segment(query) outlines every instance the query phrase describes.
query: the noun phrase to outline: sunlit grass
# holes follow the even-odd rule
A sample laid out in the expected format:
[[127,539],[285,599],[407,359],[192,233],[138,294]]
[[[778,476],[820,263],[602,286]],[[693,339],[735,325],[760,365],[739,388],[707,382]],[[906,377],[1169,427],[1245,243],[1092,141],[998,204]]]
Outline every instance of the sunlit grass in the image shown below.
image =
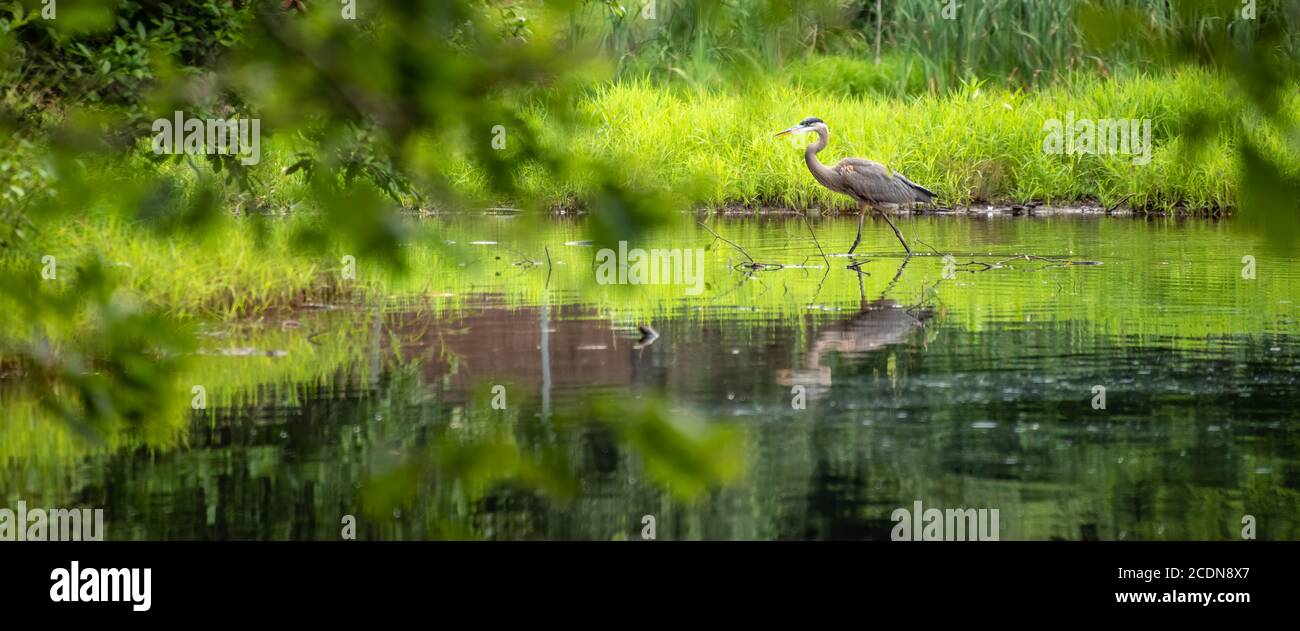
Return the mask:
[[[750,81],[740,92],[679,90],[635,79],[594,88],[580,106],[589,118],[577,134],[552,134],[548,141],[572,146],[584,154],[626,167],[636,184],[691,192],[705,207],[778,205],[799,208],[852,208],[852,200],[825,190],[808,175],[799,145],[771,135],[809,115],[826,120],[833,136],[821,159],[828,164],[849,155],[877,160],[938,192],[944,204],[1021,201],[1126,203],[1140,209],[1169,210],[1177,207],[1196,212],[1234,207],[1238,201],[1236,145],[1249,137],[1274,153],[1292,173],[1300,172],[1300,165],[1288,161],[1283,142],[1271,128],[1232,113],[1245,96],[1233,93],[1230,82],[1203,71],[1183,70],[1168,76],[1116,78],[1085,77],[1040,91],[1022,92],[975,84],[948,96],[904,99],[838,95],[778,78]],[[1132,155],[1055,155],[1044,152],[1044,123],[1050,119],[1064,120],[1070,111],[1079,119],[1151,119],[1153,147],[1150,164],[1135,164]],[[586,198],[594,184],[578,174],[565,182],[542,177],[526,166],[518,171],[527,191],[559,205]],[[1222,125],[1204,144],[1195,144],[1186,132],[1195,115],[1205,106]],[[453,179],[471,191],[483,184],[464,161],[450,164]],[[1293,95],[1284,106],[1292,120],[1300,120],[1300,98]]]

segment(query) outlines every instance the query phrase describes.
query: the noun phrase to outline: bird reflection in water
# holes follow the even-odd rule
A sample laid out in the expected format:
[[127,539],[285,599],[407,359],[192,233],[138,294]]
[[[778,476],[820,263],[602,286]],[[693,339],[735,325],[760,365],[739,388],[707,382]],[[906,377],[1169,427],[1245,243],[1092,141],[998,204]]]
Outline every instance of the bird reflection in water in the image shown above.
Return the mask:
[[[862,295],[858,311],[849,317],[829,321],[816,327],[811,345],[804,354],[801,368],[781,369],[777,371],[777,382],[784,386],[804,386],[810,396],[824,391],[832,385],[833,377],[829,360],[831,354],[860,355],[907,342],[916,331],[923,328],[933,313],[929,308],[909,307],[885,296],[897,281],[907,264],[905,259],[889,286],[877,300],[868,300]],[[862,287],[860,274],[859,287],[861,293]]]

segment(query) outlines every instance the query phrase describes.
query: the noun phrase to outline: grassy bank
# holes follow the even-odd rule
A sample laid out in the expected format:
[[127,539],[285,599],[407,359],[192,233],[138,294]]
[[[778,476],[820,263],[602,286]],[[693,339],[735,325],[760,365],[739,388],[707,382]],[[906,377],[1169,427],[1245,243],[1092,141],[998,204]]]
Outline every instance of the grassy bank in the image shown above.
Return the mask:
[[[1285,163],[1290,177],[1300,173],[1300,165],[1283,150],[1283,134],[1259,118],[1238,116],[1244,97],[1233,93],[1225,80],[1203,71],[1185,70],[1165,77],[1091,78],[1030,93],[976,85],[951,96],[904,99],[833,94],[791,78],[773,78],[740,92],[672,90],[646,82],[624,81],[592,90],[580,104],[588,119],[574,133],[552,132],[547,142],[571,145],[581,153],[622,166],[637,185],[690,192],[706,207],[770,205],[849,208],[853,202],[819,187],[806,171],[800,147],[812,138],[774,139],[771,134],[811,115],[827,120],[833,138],[820,158],[828,164],[848,155],[874,159],[937,191],[946,203],[1041,201],[1059,204],[1092,199],[1110,205],[1126,197],[1135,208],[1165,210],[1180,206],[1198,212],[1232,207],[1238,203],[1236,144],[1251,142]],[[1070,111],[1078,119],[1151,119],[1151,162],[1138,166],[1131,155],[1055,155],[1044,152],[1044,123],[1050,119],[1065,120]],[[542,171],[525,168],[519,171],[528,192],[557,204],[589,198],[595,183],[578,175],[566,182],[539,175]],[[476,166],[465,159],[448,165],[454,179],[472,193],[485,183]],[[1293,92],[1282,106],[1290,120],[1300,120],[1300,98]],[[1199,119],[1213,122],[1201,144],[1190,132]],[[548,130],[546,111],[533,109],[533,125]]]
[[[594,84],[576,98],[577,120],[563,120],[544,99],[531,100],[520,121],[547,151],[582,156],[576,168],[552,169],[524,154],[514,141],[492,157],[499,163],[483,165],[476,139],[461,133],[422,138],[411,149],[414,188],[433,182],[454,192],[454,202],[400,200],[409,208],[441,211],[516,205],[601,211],[602,188],[612,172],[635,190],[676,195],[677,209],[780,206],[798,209],[852,209],[855,203],[816,184],[803,162],[802,148],[816,137],[773,138],[773,134],[810,115],[825,119],[833,136],[819,158],[829,165],[845,157],[864,157],[878,161],[939,193],[941,205],[957,207],[974,203],[1120,204],[1138,211],[1184,210],[1196,214],[1240,211],[1243,170],[1240,146],[1251,145],[1281,167],[1286,178],[1300,178],[1300,155],[1288,148],[1287,130],[1257,112],[1226,77],[1190,68],[1157,76],[1133,75],[1106,78],[1082,75],[1072,81],[1033,91],[1010,90],[988,84],[968,84],[963,91],[942,95],[886,96],[887,86],[901,69],[845,58],[823,56],[728,89],[686,88],[639,79]],[[1046,153],[1044,124],[1074,120],[1150,120],[1150,162],[1137,163],[1133,154]],[[269,135],[262,145],[256,205],[277,214],[316,210],[301,174],[284,174],[311,146],[296,136]],[[183,161],[156,165],[139,158],[132,168],[155,171],[193,188],[195,172]],[[1293,90],[1280,105],[1282,119],[1292,128],[1300,122],[1300,94]],[[503,172],[515,188],[515,197],[503,197],[488,175]],[[518,128],[504,127],[507,138],[517,138]]]

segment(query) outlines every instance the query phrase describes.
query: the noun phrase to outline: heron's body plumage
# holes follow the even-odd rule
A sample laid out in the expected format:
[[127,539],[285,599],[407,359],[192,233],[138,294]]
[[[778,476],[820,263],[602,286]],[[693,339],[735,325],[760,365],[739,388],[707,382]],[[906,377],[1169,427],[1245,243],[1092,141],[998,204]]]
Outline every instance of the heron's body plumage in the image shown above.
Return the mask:
[[838,191],[870,204],[905,204],[931,201],[934,195],[931,191],[914,183],[901,174],[891,173],[886,167],[874,161],[858,158],[844,158],[831,169],[840,175],[843,190]]
[[[932,191],[915,183],[900,173],[894,172],[878,162],[861,158],[845,158],[829,167],[820,162],[816,155],[828,145],[829,131],[824,122],[817,118],[805,118],[800,124],[781,133],[816,131],[819,139],[805,148],[805,161],[814,178],[828,189],[854,198],[862,208],[859,222],[858,235],[848,253],[855,250],[861,238],[861,217],[869,206],[878,213],[878,205],[906,205],[931,202],[937,195]],[[883,215],[909,254],[910,249],[901,233],[888,217]]]

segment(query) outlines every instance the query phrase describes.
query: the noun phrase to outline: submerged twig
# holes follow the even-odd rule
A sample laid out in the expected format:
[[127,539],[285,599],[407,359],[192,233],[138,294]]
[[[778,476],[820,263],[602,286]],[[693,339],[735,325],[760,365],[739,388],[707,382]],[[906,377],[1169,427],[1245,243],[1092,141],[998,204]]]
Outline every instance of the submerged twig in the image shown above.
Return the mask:
[[749,263],[743,263],[737,267],[745,268],[751,271],[768,270],[777,270],[782,269],[786,266],[778,263],[768,263],[756,261],[744,248],[732,241],[723,237],[701,221],[699,225],[704,228],[713,235],[716,239],[724,241],[738,250],[748,259]]
[[[1069,259],[1057,258],[1028,254],[1018,254],[993,263],[989,263],[973,260],[963,263],[953,263],[957,266],[978,266],[983,269],[969,271],[986,271],[991,269],[1000,268],[1013,261],[1021,260],[1030,261],[1042,261],[1059,265],[1102,265],[1100,261],[1085,260],[1079,261]],[[916,241],[928,248],[936,255],[943,256],[952,256],[948,254],[944,254],[928,243],[917,237]]]
[[999,267],[1012,261],[1021,260],[1031,260],[1042,261],[1062,265],[1102,265],[1100,261],[1085,260],[1079,261],[1068,259],[1045,257],[1036,255],[1022,254],[997,262],[995,265]]
[[826,264],[829,268],[830,264],[829,260],[820,243],[818,238],[805,213],[802,217],[808,229],[814,240],[814,241]]
[[549,289],[549,283],[551,278],[552,270],[552,260],[549,251],[549,246],[544,246],[545,256],[546,254],[547,270],[547,276],[545,286]]
[[939,252],[938,250],[926,242],[916,237],[915,240],[933,251],[935,255],[943,256],[943,253]]
[[739,251],[753,264],[755,261],[744,248],[720,235],[708,226],[702,221],[698,224],[709,232],[717,239],[721,240],[731,245]]

